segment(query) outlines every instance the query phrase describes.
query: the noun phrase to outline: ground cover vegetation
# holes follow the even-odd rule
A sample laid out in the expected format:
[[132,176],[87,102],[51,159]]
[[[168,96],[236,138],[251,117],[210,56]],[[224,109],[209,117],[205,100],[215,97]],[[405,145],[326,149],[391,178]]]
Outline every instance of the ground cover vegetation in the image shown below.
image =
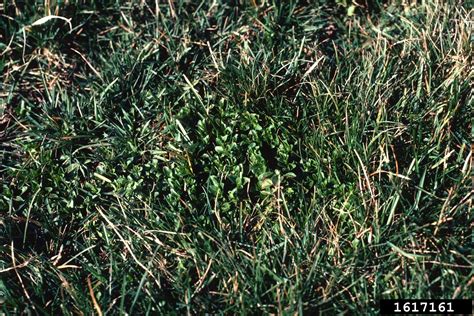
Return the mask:
[[255,314],[335,313],[376,314],[379,298],[471,298],[474,280],[471,190],[472,33],[473,11],[468,1],[269,1],[49,1],[3,1],[0,20],[0,79],[0,304],[2,313],[75,314],[192,314],[196,313]]

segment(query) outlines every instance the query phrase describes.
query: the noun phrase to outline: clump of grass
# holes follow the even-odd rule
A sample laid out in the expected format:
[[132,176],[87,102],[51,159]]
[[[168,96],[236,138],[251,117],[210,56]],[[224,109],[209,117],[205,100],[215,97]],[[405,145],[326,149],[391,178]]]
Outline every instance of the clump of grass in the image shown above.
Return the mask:
[[[473,267],[470,183],[472,153],[470,143],[472,101],[470,68],[472,16],[469,6],[433,0],[419,3],[376,2],[308,4],[304,1],[204,2],[102,2],[35,5],[2,5],[0,67],[3,71],[1,96],[0,297],[3,312],[68,313],[259,313],[300,314],[313,312],[377,314],[377,301],[382,298],[472,298]],[[71,28],[59,18],[37,26],[33,23],[48,13],[71,19]]]

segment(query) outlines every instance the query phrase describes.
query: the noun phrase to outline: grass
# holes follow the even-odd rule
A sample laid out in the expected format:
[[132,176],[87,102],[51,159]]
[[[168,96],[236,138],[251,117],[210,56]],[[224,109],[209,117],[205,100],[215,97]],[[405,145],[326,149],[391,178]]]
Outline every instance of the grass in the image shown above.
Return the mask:
[[[2,313],[69,314],[203,314],[306,314],[313,313],[377,314],[379,298],[473,298],[472,146],[472,7],[469,2],[443,1],[261,1],[72,1],[26,4],[5,2],[1,7],[0,38],[2,81],[0,112],[0,304]],[[38,20],[51,14],[70,19],[70,23],[59,18]]]

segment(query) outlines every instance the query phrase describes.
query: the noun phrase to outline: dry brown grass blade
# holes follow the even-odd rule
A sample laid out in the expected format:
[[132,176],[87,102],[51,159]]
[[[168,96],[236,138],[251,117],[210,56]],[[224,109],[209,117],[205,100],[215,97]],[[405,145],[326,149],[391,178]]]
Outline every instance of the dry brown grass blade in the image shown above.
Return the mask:
[[89,291],[89,293],[91,297],[93,304],[93,305],[99,316],[102,316],[103,314],[99,305],[96,299],[92,286],[90,276],[88,276],[87,279],[87,284]]

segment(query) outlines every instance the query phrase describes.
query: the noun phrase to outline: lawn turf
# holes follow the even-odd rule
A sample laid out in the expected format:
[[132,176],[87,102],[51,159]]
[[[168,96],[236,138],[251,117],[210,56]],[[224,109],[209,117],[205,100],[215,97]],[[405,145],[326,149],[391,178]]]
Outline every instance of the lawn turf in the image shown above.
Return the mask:
[[[472,199],[472,46],[473,10],[469,1],[272,1],[69,1],[60,5],[48,0],[43,4],[3,1],[0,19],[1,80],[0,99],[0,310],[5,313],[66,314],[201,314],[324,313],[377,314],[379,298],[473,298],[474,268]],[[42,19],[51,14],[71,20],[58,18]]]

